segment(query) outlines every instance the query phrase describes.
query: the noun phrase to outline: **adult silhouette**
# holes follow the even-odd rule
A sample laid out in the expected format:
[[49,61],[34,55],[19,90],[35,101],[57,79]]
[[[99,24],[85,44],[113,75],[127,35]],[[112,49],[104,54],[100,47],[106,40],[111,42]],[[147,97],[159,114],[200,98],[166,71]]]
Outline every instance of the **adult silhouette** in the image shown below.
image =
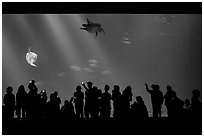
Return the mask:
[[130,109],[130,118],[133,120],[140,118],[137,116],[139,116],[138,113],[138,106],[137,108],[138,105],[136,101],[135,101],[131,104]]
[[183,109],[184,103],[176,94],[176,91],[174,95],[173,93],[173,96],[170,101],[170,108],[171,112],[169,116],[168,117],[176,119],[181,118],[183,117],[184,111],[184,107]]
[[38,94],[37,96],[38,89],[36,85],[35,86],[35,82],[36,81],[32,80],[29,82],[28,89],[29,87],[28,98],[28,102],[27,100],[28,105],[26,113],[27,118],[31,120],[35,119],[36,118],[36,114],[39,113],[38,110]]
[[101,95],[99,94],[101,94],[99,89],[95,86],[94,85],[90,93],[90,103],[91,107],[90,105],[91,117],[93,118],[97,118],[99,113],[99,98]]
[[150,90],[147,83],[145,83],[146,88],[147,92],[151,95],[151,99],[153,112],[153,117],[161,117],[161,107],[163,103],[163,94],[160,90],[160,89],[159,85],[154,85],[156,84],[151,85],[152,90]]
[[96,112],[96,116],[99,117],[101,110],[101,105],[100,107],[101,101],[102,90],[100,89],[98,89],[96,95],[96,109],[97,107]]
[[56,91],[52,94],[54,94],[54,102],[56,109],[56,115],[58,116],[60,111],[60,107],[61,101],[60,97],[58,96],[58,92]]
[[121,98],[121,94],[119,85],[114,85],[114,90],[113,88],[112,93],[113,107],[113,117],[115,118],[119,118],[120,116],[120,108]]
[[37,94],[38,89],[36,85],[35,84],[35,80],[31,80],[29,83],[28,87],[30,91],[31,92],[35,92]]
[[84,93],[80,90],[82,89],[81,86],[77,86],[76,88],[76,92],[74,92],[74,101],[76,113],[76,117],[79,118],[83,118],[83,114],[84,100]]
[[46,104],[46,117],[49,121],[50,120],[54,119],[57,115],[58,111],[58,107],[57,107],[54,93],[51,93],[50,95],[50,99],[49,100]]
[[185,99],[184,104],[185,102],[184,107],[186,109],[191,109],[191,104],[189,99]]
[[164,103],[167,109],[167,114],[168,116],[171,115],[171,110],[170,103],[173,97],[174,97],[176,93],[173,89],[172,91],[172,88],[169,84],[167,87],[167,91],[165,95],[164,96],[165,102]]
[[200,91],[198,90],[193,90],[192,93],[193,97],[192,95],[191,102],[192,115],[195,119],[199,119],[198,120],[202,118],[202,105],[200,99],[199,101],[200,95]]
[[42,117],[42,109],[41,98],[41,94],[39,93],[37,93],[36,98],[35,111],[35,118],[36,120],[40,120]]
[[108,92],[110,88],[109,85],[105,85],[104,89],[104,93],[102,93],[101,98],[101,116],[100,114],[101,118],[106,119],[110,118],[111,108],[111,101],[110,103],[111,99],[111,94]]
[[93,87],[93,83],[91,81],[87,82],[87,87],[84,82],[82,82],[82,86],[84,87],[86,91],[85,92],[85,105],[84,109],[85,117],[88,118],[90,117],[91,113],[91,105],[92,107],[91,100],[92,99],[91,94],[93,89],[92,85]]
[[3,101],[5,105],[5,110],[6,112],[5,113],[6,119],[10,119],[14,118],[15,103],[15,95],[11,92],[13,92],[13,88],[9,86],[10,87],[7,87],[6,91],[6,95],[5,93]]
[[20,121],[20,119],[25,120],[26,116],[27,99],[27,91],[26,93],[25,89],[23,85],[20,85],[16,94],[16,111],[17,117]]
[[148,113],[147,108],[144,102],[142,97],[141,96],[137,96],[136,98],[137,102],[137,111],[138,115],[137,113],[138,118],[142,118],[143,119],[148,118]]
[[41,110],[40,108],[41,112],[41,118],[43,118],[43,120],[46,116],[46,108],[47,98],[47,94],[46,90],[42,90],[40,94],[41,95],[40,104],[41,108],[40,106]]
[[68,121],[66,120],[71,120],[75,119],[75,114],[73,102],[74,98],[73,97],[69,100],[71,101],[67,100],[66,101],[65,99],[64,104],[61,109],[62,120]]
[[130,112],[130,102],[132,101],[132,97],[133,95],[132,90],[130,86],[128,86],[123,90],[121,98],[121,103],[120,108],[121,106],[121,111],[120,111],[123,118],[129,117],[128,116]]
[[189,99],[185,99],[184,104],[184,114],[185,112],[184,116],[188,119],[190,118],[191,114],[191,104]]

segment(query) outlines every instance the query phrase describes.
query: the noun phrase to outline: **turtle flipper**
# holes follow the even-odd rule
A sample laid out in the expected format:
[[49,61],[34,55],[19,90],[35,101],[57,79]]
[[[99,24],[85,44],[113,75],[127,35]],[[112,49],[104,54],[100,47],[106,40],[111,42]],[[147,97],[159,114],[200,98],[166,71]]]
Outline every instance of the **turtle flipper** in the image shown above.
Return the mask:
[[97,31],[95,36],[96,38],[98,34]]
[[82,24],[83,27],[87,27],[89,25],[87,24]]
[[86,18],[88,24],[91,22],[87,19],[89,18]]
[[79,29],[86,30],[87,30],[87,28],[81,28]]

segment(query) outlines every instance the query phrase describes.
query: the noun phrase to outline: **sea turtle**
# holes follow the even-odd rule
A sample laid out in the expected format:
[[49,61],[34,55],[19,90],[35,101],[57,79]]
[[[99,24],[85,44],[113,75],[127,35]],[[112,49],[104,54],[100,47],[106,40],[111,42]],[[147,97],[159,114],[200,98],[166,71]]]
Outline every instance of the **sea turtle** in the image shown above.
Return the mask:
[[29,47],[29,49],[27,53],[26,54],[26,59],[29,64],[35,67],[37,67],[34,63],[36,62],[37,58],[37,54],[35,53],[30,51],[31,47]]
[[101,29],[101,24],[97,23],[90,22],[86,17],[87,23],[88,24],[82,24],[83,28],[79,28],[85,30],[90,33],[95,33],[97,37],[97,35],[99,32],[103,33],[101,32],[105,33],[105,31],[104,31],[102,27]]

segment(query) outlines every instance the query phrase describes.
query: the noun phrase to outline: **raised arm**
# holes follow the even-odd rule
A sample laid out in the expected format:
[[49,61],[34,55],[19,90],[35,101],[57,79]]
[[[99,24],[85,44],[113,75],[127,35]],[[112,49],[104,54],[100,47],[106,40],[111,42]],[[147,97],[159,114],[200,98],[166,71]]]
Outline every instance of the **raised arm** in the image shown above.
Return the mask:
[[83,87],[87,90],[89,90],[86,86],[84,82],[82,82]]
[[147,92],[151,93],[150,92],[151,90],[149,88],[147,83],[145,83],[146,88]]

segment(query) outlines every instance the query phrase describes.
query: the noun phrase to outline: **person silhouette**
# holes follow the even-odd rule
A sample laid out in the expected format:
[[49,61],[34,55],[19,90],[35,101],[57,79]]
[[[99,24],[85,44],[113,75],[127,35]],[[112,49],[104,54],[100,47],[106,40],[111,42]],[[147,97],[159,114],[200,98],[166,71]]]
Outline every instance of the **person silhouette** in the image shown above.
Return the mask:
[[121,107],[120,105],[121,109],[121,114],[123,118],[127,118],[130,112],[130,102],[132,101],[132,97],[133,95],[132,90],[130,86],[128,86],[123,90],[121,98]]
[[101,95],[101,93],[99,89],[95,86],[94,85],[91,91],[92,91],[90,94],[91,98],[90,96],[91,104],[90,108],[91,106],[91,117],[94,118],[98,118],[99,112],[99,99]]
[[145,84],[147,92],[151,95],[151,99],[153,112],[153,116],[154,118],[161,117],[161,107],[163,103],[164,97],[163,99],[163,94],[160,90],[160,89],[159,85],[154,85],[156,84],[151,85],[152,90],[151,91],[148,87],[148,85],[146,82]]
[[46,90],[42,90],[40,93],[40,108],[41,114],[40,114],[42,119],[45,119],[46,115],[46,108],[47,98],[47,94]]
[[200,95],[200,91],[196,89],[192,91],[193,97],[192,95],[191,101],[191,105],[193,119],[194,118],[198,120],[202,118],[202,105],[200,99],[199,101]]
[[35,80],[31,80],[29,83],[28,87],[30,91],[31,92],[35,92],[33,93],[37,94],[38,89],[36,85],[35,84]]
[[174,90],[171,89],[173,88],[169,85],[167,85],[167,91],[165,95],[164,96],[165,102],[164,103],[166,107],[167,111],[167,114],[168,116],[171,115],[171,110],[170,103],[172,99],[175,95],[176,94]]
[[102,93],[101,98],[101,106],[100,104],[101,108],[101,111],[100,116],[102,119],[106,119],[110,118],[111,108],[111,103],[110,105],[111,101],[110,103],[111,99],[111,94],[108,92],[110,88],[109,85],[105,85],[104,89],[104,93]]
[[139,117],[138,112],[138,106],[137,108],[138,105],[136,101],[135,101],[131,104],[130,109],[130,118],[133,120],[138,119],[138,115]]
[[15,103],[15,95],[11,92],[13,92],[13,89],[10,85],[8,88],[7,86],[6,93],[4,96],[4,97],[3,101],[5,106],[5,110],[6,112],[5,113],[6,119],[9,119],[7,120],[15,118],[14,117]]
[[62,120],[68,121],[69,120],[74,120],[75,119],[75,115],[73,102],[74,98],[72,97],[69,102],[69,100],[65,100],[64,103],[64,104],[61,108],[61,112]]
[[96,99],[95,97],[96,107],[96,117],[99,117],[101,109],[100,103],[101,105],[101,100],[102,90],[100,89],[98,89],[96,93]]
[[120,110],[121,96],[120,89],[119,85],[114,85],[114,90],[113,88],[112,93],[113,107],[113,117],[115,118],[119,118],[120,116]]
[[189,99],[185,99],[184,104],[184,118],[185,116],[188,120],[190,118],[191,114],[191,107],[190,100]]
[[190,99],[189,101],[189,99],[185,99],[184,104],[185,102],[184,107],[186,109],[191,109]]
[[172,119],[172,118],[175,119],[179,119],[183,117],[184,112],[184,108],[182,107],[184,107],[184,103],[181,99],[177,97],[176,92],[175,92],[172,97],[170,101],[170,111],[171,109],[170,113],[171,112],[169,116],[168,117]]
[[36,85],[35,86],[35,81],[33,80],[32,79],[29,83],[28,87],[29,89],[28,96],[27,94],[28,99],[27,103],[28,103],[26,114],[27,118],[31,120],[34,120],[36,118],[38,111],[38,94],[37,96],[38,89]]
[[46,104],[46,119],[54,121],[53,120],[53,118],[54,120],[57,115],[58,111],[58,107],[56,103],[56,99],[54,93],[51,93],[50,95],[50,99],[49,100]]
[[74,92],[74,101],[76,113],[76,117],[79,118],[83,118],[83,114],[84,100],[84,93],[80,90],[82,89],[81,86],[77,86],[76,88],[76,92]]
[[35,109],[35,118],[36,120],[40,120],[42,117],[42,108],[41,99],[41,95],[39,92],[36,96],[36,100]]
[[82,82],[82,86],[84,87],[86,91],[85,92],[85,104],[84,109],[85,117],[88,118],[90,117],[91,113],[91,105],[92,107],[91,101],[92,97],[91,96],[93,88],[93,86],[92,88],[93,84],[91,81],[87,82],[87,87],[84,82]]
[[75,114],[74,107],[73,103],[74,99],[72,96],[68,104],[69,114],[72,119],[75,119]]
[[70,117],[69,116],[69,101],[67,100],[65,100],[64,103],[63,107],[62,105],[60,112],[61,110],[61,115],[62,121],[66,121],[67,122],[68,121]]
[[61,101],[60,97],[58,97],[58,92],[56,91],[52,94],[54,94],[54,99],[56,110],[56,115],[58,116],[60,111],[60,107]]
[[148,118],[148,113],[147,108],[144,102],[142,97],[141,96],[137,96],[136,98],[137,102],[137,111],[138,115],[137,113],[138,118],[140,118],[144,119]]
[[20,121],[20,119],[25,120],[26,116],[26,112],[27,98],[27,91],[26,93],[25,89],[23,85],[20,85],[17,92],[16,97],[16,111],[17,117]]

